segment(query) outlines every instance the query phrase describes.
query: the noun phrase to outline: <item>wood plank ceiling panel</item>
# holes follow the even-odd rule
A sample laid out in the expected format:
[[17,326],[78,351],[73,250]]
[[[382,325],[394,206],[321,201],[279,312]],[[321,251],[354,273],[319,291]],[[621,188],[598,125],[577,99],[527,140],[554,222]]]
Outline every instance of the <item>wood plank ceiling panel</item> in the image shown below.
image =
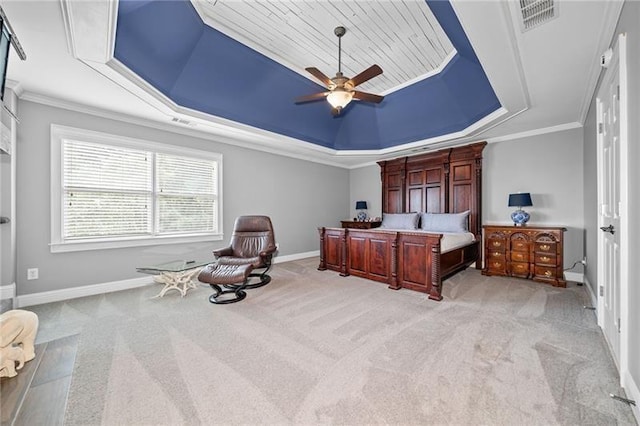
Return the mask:
[[454,49],[424,0],[371,1],[353,0],[191,0],[204,22],[233,38],[297,72],[313,80],[303,68],[315,66],[331,78],[338,70],[338,40],[333,32],[335,27],[344,26],[348,31],[342,40],[342,71],[347,77],[352,77],[372,65],[377,63],[384,70],[383,74],[359,86],[364,91],[385,94],[436,69]]

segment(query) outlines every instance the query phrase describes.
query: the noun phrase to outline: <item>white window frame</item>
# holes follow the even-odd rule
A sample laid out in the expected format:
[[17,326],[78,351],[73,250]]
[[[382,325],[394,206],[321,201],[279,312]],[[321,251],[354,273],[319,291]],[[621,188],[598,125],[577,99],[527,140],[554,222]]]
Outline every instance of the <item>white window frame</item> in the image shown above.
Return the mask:
[[[50,251],[54,253],[143,246],[200,242],[209,241],[218,241],[224,239],[223,228],[223,218],[222,195],[223,189],[222,174],[222,154],[126,137],[82,129],[52,124],[51,129],[51,181],[50,185],[51,203],[51,236]],[[112,145],[127,148],[139,149],[185,157],[190,156],[209,159],[217,161],[218,203],[217,201],[218,232],[212,233],[118,237],[75,240],[65,240],[62,235],[63,223],[63,169],[62,146],[64,140],[74,140],[99,144]]]

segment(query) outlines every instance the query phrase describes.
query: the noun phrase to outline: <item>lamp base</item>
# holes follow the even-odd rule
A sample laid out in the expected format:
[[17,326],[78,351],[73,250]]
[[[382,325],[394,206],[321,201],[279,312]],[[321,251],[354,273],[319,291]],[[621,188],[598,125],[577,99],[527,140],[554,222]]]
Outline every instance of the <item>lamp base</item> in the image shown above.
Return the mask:
[[367,218],[367,216],[366,212],[362,211],[360,211],[359,213],[358,211],[357,217],[358,221],[360,221],[364,222]]
[[511,218],[514,222],[514,226],[523,226],[529,221],[530,217],[530,215],[522,209],[518,209],[511,214]]

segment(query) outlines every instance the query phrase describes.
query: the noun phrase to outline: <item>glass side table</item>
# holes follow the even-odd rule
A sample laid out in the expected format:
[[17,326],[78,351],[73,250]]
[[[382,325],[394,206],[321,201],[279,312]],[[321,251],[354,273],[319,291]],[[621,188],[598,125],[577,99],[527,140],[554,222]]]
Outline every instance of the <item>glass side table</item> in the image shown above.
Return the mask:
[[196,261],[178,260],[155,265],[139,267],[135,268],[139,272],[154,275],[153,279],[156,283],[165,284],[160,293],[154,297],[162,297],[170,290],[178,290],[183,298],[189,289],[197,288],[198,283],[194,280],[202,268],[207,265],[214,262],[213,260],[207,261]]

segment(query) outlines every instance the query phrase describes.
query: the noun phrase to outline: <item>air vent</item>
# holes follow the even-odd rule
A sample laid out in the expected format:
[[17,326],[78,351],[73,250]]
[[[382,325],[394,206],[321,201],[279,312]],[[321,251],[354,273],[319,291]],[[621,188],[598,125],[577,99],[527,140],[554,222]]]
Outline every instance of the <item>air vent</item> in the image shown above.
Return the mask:
[[542,24],[558,16],[557,8],[554,0],[520,0],[519,2],[522,15],[522,30],[526,31]]
[[176,117],[172,117],[172,122],[188,126],[195,127],[196,124],[189,121],[188,120]]

